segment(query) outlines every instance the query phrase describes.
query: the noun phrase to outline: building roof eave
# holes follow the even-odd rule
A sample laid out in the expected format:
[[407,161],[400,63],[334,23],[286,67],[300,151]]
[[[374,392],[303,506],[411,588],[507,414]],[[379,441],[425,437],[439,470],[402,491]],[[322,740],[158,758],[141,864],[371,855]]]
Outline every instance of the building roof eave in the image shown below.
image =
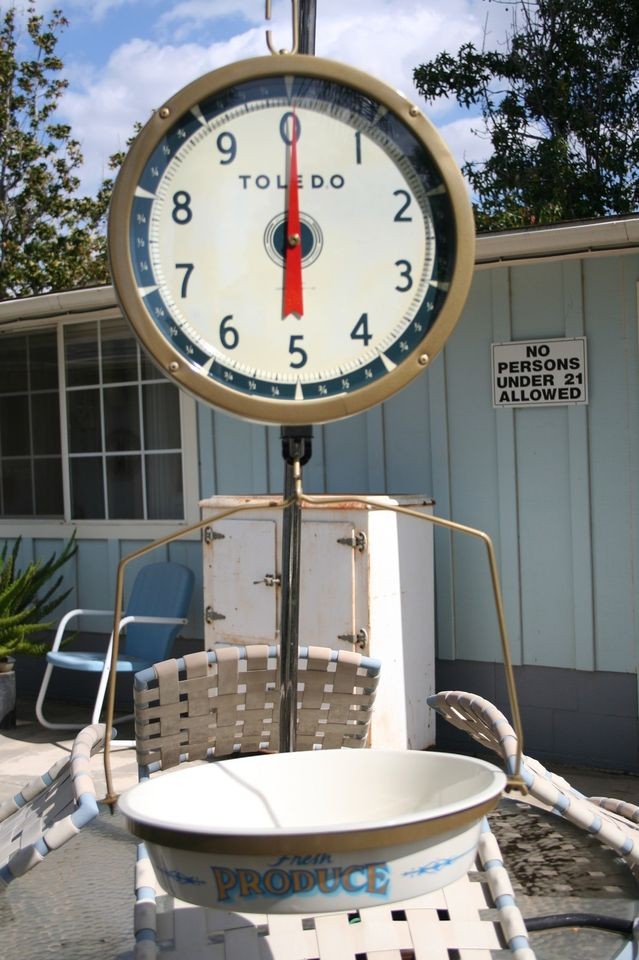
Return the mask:
[[100,311],[113,309],[118,305],[112,285],[84,288],[68,291],[54,292],[0,302],[0,326],[18,321],[22,322],[96,313]]
[[486,267],[500,264],[558,258],[595,256],[639,249],[639,214],[635,215],[620,216],[588,221],[577,221],[548,226],[478,235],[476,247],[476,267]]
[[[477,235],[475,264],[477,269],[485,269],[493,266],[529,263],[550,259],[599,256],[628,252],[639,252],[639,214],[634,214],[513,230]],[[112,284],[74,290],[53,292],[0,302],[0,329],[4,326],[57,319],[64,317],[98,316],[102,313],[111,313],[119,308]]]

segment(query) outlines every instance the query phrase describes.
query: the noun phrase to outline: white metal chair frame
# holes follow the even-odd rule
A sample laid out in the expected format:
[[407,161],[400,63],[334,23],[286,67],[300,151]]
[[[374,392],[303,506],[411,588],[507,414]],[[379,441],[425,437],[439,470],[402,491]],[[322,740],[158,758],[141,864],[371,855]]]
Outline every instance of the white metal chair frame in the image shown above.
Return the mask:
[[[99,723],[108,684],[113,650],[113,633],[111,633],[106,652],[102,654],[96,654],[93,658],[102,662],[99,684],[91,719],[92,724]],[[82,728],[82,724],[52,722],[45,717],[43,709],[45,699],[52,673],[57,665],[53,663],[47,663],[35,707],[36,716],[40,724],[50,729],[70,730]],[[59,623],[50,653],[57,653],[61,646],[68,623],[76,617],[85,616],[113,617],[113,611],[77,608],[64,615]],[[133,623],[144,624],[184,625],[189,621],[185,618],[169,618],[134,615],[122,617],[118,626],[118,634],[121,635],[128,625]],[[133,714],[118,718],[120,722],[131,718]]]
[[[186,616],[191,599],[195,579],[193,571],[184,565],[173,561],[160,561],[142,566],[138,571],[133,582],[126,610],[118,612],[119,621],[109,640],[106,651],[93,651],[61,650],[65,631],[70,621],[77,617],[109,617],[113,626],[115,614],[111,611],[76,608],[63,616],[58,626],[52,648],[47,654],[47,664],[36,702],[36,716],[42,725],[51,729],[78,729],[81,725],[74,723],[56,723],[45,718],[43,707],[52,673],[55,668],[85,673],[101,673],[92,716],[92,723],[99,722],[112,666],[120,673],[134,674],[169,655],[180,626],[187,623]],[[113,663],[114,639],[119,642],[121,633],[127,628],[127,652],[117,655],[117,661]]]
[[[639,878],[639,807],[611,798],[587,797],[574,788],[563,778],[554,774],[533,758],[524,755],[521,766],[521,774],[531,797],[548,809],[596,837],[625,860],[635,876]],[[505,716],[491,703],[480,696],[460,691],[445,691],[428,698],[429,705],[454,726],[472,736],[476,741],[499,755],[505,764],[507,774],[514,772],[518,749],[518,740],[514,730]]]
[[[488,960],[506,944],[514,960],[535,960],[496,841],[485,821],[475,871],[446,888],[413,900],[346,913],[315,915],[251,915],[196,907],[166,895],[159,884],[143,843],[139,845],[135,883],[135,960],[221,960],[262,960],[267,956],[277,960],[341,960],[363,956],[426,956],[431,960],[448,960],[455,948],[468,960]],[[184,761],[210,759],[249,750],[277,748],[277,647],[256,646],[226,648],[159,664],[135,677],[137,754],[142,777]],[[355,653],[312,647],[300,649],[297,746],[302,750],[317,747],[366,746],[374,696],[381,665]],[[325,689],[342,665],[345,677],[326,693]],[[328,702],[335,693],[334,715]]]
[[160,888],[143,844],[139,848],[135,873],[134,960],[265,960],[292,960],[355,960],[359,957],[422,957],[431,960],[449,960],[453,952],[467,960],[488,960],[507,951],[512,960],[536,960],[494,835],[484,820],[474,871],[449,886],[410,900],[348,912],[316,915],[243,914],[194,906],[167,895]]
[[[137,674],[134,681],[135,732],[138,763],[143,777],[186,761],[215,759],[241,753],[279,749],[279,648],[274,645],[255,644],[250,646],[239,645],[189,654],[182,658],[160,662]],[[311,646],[299,648],[298,671],[296,749],[345,748],[367,747],[373,706],[380,673],[380,662],[353,652]]]
[[89,769],[91,755],[103,746],[105,731],[104,724],[85,727],[74,741],[70,755],[61,757],[45,774],[35,778],[13,797],[0,804],[0,890],[36,866],[50,853],[69,841],[97,816],[99,811],[94,783]]

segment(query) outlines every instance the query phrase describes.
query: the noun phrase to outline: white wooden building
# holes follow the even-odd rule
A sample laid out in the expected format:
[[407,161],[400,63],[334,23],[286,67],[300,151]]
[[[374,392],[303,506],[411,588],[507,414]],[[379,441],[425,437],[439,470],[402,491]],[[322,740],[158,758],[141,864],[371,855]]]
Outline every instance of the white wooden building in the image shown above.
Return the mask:
[[[486,530],[496,544],[528,749],[534,754],[638,771],[639,388],[638,351],[639,215],[482,236],[478,239],[476,272],[467,307],[446,348],[423,376],[381,408],[315,431],[314,454],[303,475],[306,491],[432,496],[437,514]],[[139,545],[199,518],[198,500],[214,494],[280,493],[283,473],[278,430],[241,422],[180,395],[141,355],[119,313],[111,287],[52,294],[0,303],[0,538],[23,536],[23,558],[47,556],[75,529],[80,551],[64,574],[72,590],[68,606],[107,607],[112,603],[116,561]],[[503,675],[486,565],[478,543],[435,532],[436,687],[474,690],[505,706]],[[570,356],[581,350],[579,394],[542,394],[554,381],[525,381],[519,356],[555,356],[556,340]],[[201,543],[198,536],[169,546],[170,556],[194,567],[199,582],[186,640],[196,646],[203,641]],[[503,354],[511,365],[492,370],[492,345],[524,343]]]

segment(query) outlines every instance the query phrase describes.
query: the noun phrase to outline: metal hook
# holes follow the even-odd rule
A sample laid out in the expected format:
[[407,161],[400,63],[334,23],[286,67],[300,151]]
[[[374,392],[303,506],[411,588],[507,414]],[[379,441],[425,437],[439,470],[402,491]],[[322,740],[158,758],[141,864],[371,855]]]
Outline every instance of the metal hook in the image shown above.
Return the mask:
[[[299,0],[291,0],[292,12],[292,32],[293,44],[291,50],[281,49],[277,50],[272,41],[272,34],[271,30],[266,30],[266,41],[268,48],[272,54],[294,54],[298,52],[299,44]],[[271,0],[265,0],[265,20],[271,20]]]

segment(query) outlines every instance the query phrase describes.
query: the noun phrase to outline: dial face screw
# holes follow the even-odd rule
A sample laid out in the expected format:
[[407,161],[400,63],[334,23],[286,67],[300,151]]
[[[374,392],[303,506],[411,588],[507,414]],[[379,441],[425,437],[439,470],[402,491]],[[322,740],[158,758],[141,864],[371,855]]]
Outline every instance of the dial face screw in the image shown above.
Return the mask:
[[428,354],[423,354],[418,357],[418,363],[422,366],[427,366],[430,361],[430,358]]
[[410,108],[409,113],[411,117],[415,117],[419,115],[420,111],[418,107],[414,105],[413,104]]
[[287,240],[289,247],[293,248],[299,246],[301,241],[300,234],[294,233],[288,236]]
[[180,366],[179,362],[175,361],[171,361],[168,366],[169,371],[172,372],[176,372],[179,370]]
[[169,108],[165,107],[164,107],[159,110],[159,114],[160,118],[165,119],[166,119],[170,116],[170,112]]

